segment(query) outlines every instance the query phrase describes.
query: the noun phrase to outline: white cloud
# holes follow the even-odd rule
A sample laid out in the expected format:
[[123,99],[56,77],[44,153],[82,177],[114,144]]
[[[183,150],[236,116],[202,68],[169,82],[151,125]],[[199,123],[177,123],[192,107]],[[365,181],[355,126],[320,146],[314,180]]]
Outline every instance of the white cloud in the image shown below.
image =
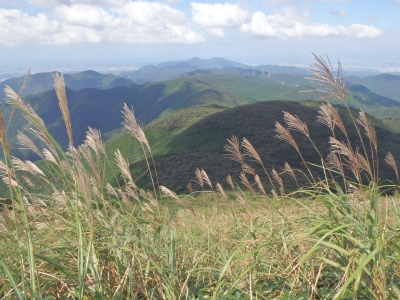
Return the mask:
[[117,7],[122,6],[130,2],[130,0],[28,0],[28,2],[34,5],[41,6],[55,6],[64,5],[68,6],[75,5],[83,5],[100,6],[104,6]]
[[307,24],[305,21],[289,11],[280,11],[270,15],[266,15],[263,13],[258,11],[252,15],[251,20],[243,24],[240,29],[244,32],[248,33],[256,37],[263,38],[279,38],[283,39],[292,38],[299,38],[305,36],[337,36],[341,35],[350,36],[361,38],[374,38],[382,34],[381,30],[373,26],[358,24],[354,24],[347,28],[341,25],[332,26],[332,25],[321,23],[313,23]]
[[223,27],[229,27],[240,26],[247,18],[249,14],[248,11],[242,9],[237,5],[227,3],[223,4],[219,3],[214,4],[196,3],[191,3],[192,11],[192,21],[201,26],[206,28]]
[[166,3],[170,5],[174,5],[179,3],[183,0],[165,0]]
[[192,43],[203,42],[204,38],[189,28],[186,16],[183,12],[173,8],[164,3],[157,2],[153,3],[145,1],[139,1],[135,2],[131,2],[123,7],[114,10],[123,18],[125,28],[121,28],[121,32],[115,33],[118,35],[123,35],[131,42],[159,42],[169,42]]
[[400,0],[395,0],[394,4],[400,6]]
[[209,34],[217,37],[221,38],[225,37],[225,34],[222,28],[216,27],[212,27],[214,28],[208,28],[207,30]]
[[39,14],[36,16],[31,16],[19,10],[13,9],[8,10],[0,8],[0,44],[11,46],[25,42],[33,42],[37,41],[43,43],[49,42],[51,39],[51,35],[58,31],[60,26],[59,22],[50,20],[43,14]]
[[206,41],[203,37],[189,27],[189,22],[183,12],[175,9],[164,3],[157,2],[137,1],[108,11],[100,7],[88,5],[76,5],[55,7],[54,12],[58,19],[51,20],[44,14],[39,14],[35,17],[18,10],[12,10],[0,9],[0,43],[9,46],[31,42],[37,43],[54,44],[114,42],[127,43],[196,43]]
[[345,10],[342,9],[338,10],[334,10],[330,11],[330,14],[335,16],[337,17],[344,18],[348,16],[348,12]]
[[374,38],[382,34],[382,30],[376,27],[368,25],[356,24],[352,24],[348,29],[348,35],[353,36],[360,38]]
[[80,26],[92,28],[100,28],[108,26],[117,26],[119,20],[114,18],[111,14],[102,8],[93,6],[83,5],[79,5],[67,6],[63,5],[55,8],[54,11],[59,18],[67,24]]

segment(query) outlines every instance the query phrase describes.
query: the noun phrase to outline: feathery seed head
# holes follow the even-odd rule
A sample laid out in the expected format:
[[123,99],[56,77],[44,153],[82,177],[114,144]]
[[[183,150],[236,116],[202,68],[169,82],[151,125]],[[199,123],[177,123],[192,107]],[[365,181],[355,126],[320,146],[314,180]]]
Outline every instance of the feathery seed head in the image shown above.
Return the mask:
[[242,184],[246,186],[250,191],[254,193],[255,192],[252,186],[248,180],[245,174],[245,173],[242,172],[240,175],[240,177]]
[[232,138],[230,139],[228,139],[228,145],[225,145],[224,148],[225,151],[229,153],[224,155],[230,159],[236,161],[240,163],[243,163],[243,156],[241,153],[240,148],[240,144],[238,139],[236,136],[232,136]]
[[386,155],[385,161],[388,165],[392,167],[396,174],[397,179],[400,180],[399,177],[399,175],[397,165],[394,157],[392,153],[390,152],[388,152],[387,157]]
[[297,116],[294,116],[287,112],[283,111],[284,115],[284,120],[289,129],[301,132],[302,133],[308,137],[309,137],[308,127],[307,127],[306,123],[301,121]]
[[63,75],[58,73],[53,73],[54,86],[59,103],[59,105],[66,127],[69,139],[71,145],[73,145],[72,130],[68,106],[64,80]]
[[211,188],[212,190],[213,188],[212,184],[206,172],[202,169],[201,172],[201,174],[203,182],[207,183]]
[[264,195],[266,195],[266,193],[263,186],[259,176],[257,173],[255,176],[255,181],[259,189],[262,193]]
[[123,108],[122,112],[124,120],[122,124],[128,131],[132,136],[136,138],[139,142],[145,144],[150,153],[151,149],[146,137],[143,131],[140,127],[136,120],[133,109],[129,109],[125,102]]
[[177,199],[177,200],[179,199],[177,195],[173,192],[164,186],[160,186],[160,190],[163,195],[167,197],[171,197]]
[[300,152],[298,147],[294,139],[289,131],[285,128],[278,122],[276,120],[275,127],[275,132],[277,132],[277,134],[275,137],[284,141],[285,141],[291,145],[299,152]]
[[317,77],[306,77],[309,81],[315,83],[322,88],[315,90],[326,94],[319,99],[324,99],[331,98],[338,99],[345,102],[347,97],[346,85],[343,81],[342,73],[342,69],[340,61],[338,61],[337,75],[335,76],[332,66],[328,57],[326,62],[321,56],[318,56],[312,53],[316,62],[310,65],[312,69],[308,70],[312,73]]
[[221,184],[219,183],[217,183],[216,186],[216,191],[220,193],[221,193],[221,195],[225,198],[227,198],[227,195],[226,195],[224,190]]
[[242,142],[242,146],[244,149],[244,155],[246,155],[252,157],[261,164],[263,164],[262,163],[261,159],[259,155],[251,143],[245,138],[243,138]]
[[43,159],[43,156],[39,149],[33,142],[30,138],[23,133],[19,131],[18,132],[17,139],[19,144],[24,147],[22,148],[18,148],[22,150],[25,149],[33,151],[35,153]]
[[358,123],[364,128],[366,135],[373,145],[374,145],[375,149],[377,148],[377,136],[374,128],[368,121],[366,115],[364,111],[360,110],[359,114],[359,118],[357,119],[357,123]]
[[231,186],[231,187],[233,191],[235,187],[234,182],[231,176],[230,175],[229,173],[228,176],[226,178],[227,183]]

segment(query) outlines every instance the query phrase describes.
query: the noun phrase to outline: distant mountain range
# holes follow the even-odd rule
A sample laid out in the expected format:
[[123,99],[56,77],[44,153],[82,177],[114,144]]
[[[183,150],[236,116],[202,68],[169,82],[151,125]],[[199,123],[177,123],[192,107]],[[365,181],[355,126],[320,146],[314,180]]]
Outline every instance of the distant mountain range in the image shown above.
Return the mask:
[[203,59],[197,58],[193,58],[188,60],[180,62],[167,62],[159,64],[155,66],[151,65],[143,67],[136,71],[120,73],[119,75],[129,79],[136,83],[142,83],[169,80],[197,70],[224,69],[239,69],[233,72],[245,72],[250,73],[257,71],[257,74],[263,73],[268,74],[268,72],[276,74],[303,75],[310,74],[307,70],[289,66],[265,65],[255,66],[251,66],[220,58]]
[[[104,75],[94,71],[86,71],[73,74],[64,74],[65,86],[75,91],[86,88],[95,88],[104,90],[123,85],[130,84],[133,82],[128,79],[119,77],[113,74],[108,74]],[[44,92],[49,90],[53,90],[53,80],[52,75],[56,72],[50,72],[48,73],[41,73],[29,75],[21,95],[24,96]],[[18,93],[25,80],[25,75],[20,77],[8,79],[0,83],[0,100],[5,98],[4,89],[5,85],[8,85]]]
[[[278,81],[272,77],[260,76],[234,76],[222,74],[210,74],[199,71],[185,77],[162,82],[147,83],[142,85],[130,84],[104,90],[89,88],[76,91],[67,88],[67,94],[75,145],[79,145],[84,139],[88,126],[99,129],[103,134],[120,128],[122,120],[121,110],[124,103],[134,108],[137,119],[142,126],[149,124],[154,120],[168,115],[182,109],[209,103],[215,103],[224,107],[232,107],[259,102],[277,100],[288,100],[297,101],[318,99],[319,93],[300,93],[313,87],[307,86],[292,87],[286,84],[278,83],[283,78],[288,81],[297,77],[293,75],[282,75]],[[63,147],[67,146],[68,140],[55,92],[51,90],[43,93],[26,96],[24,100],[32,106],[43,119],[49,130],[57,139]],[[362,109],[377,116],[385,116],[396,117],[400,116],[400,102],[375,94],[365,86],[349,86],[348,104]],[[29,126],[20,113],[15,113],[8,134],[12,148],[17,149],[15,138],[19,129]],[[7,123],[13,108],[5,104],[1,107],[3,118]]]

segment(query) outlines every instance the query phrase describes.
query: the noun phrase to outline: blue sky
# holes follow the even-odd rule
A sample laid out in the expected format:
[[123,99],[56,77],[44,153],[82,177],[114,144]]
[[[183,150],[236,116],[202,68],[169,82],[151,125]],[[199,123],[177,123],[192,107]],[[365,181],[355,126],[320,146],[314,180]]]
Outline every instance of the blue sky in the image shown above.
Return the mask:
[[168,60],[184,60],[195,56],[200,58],[221,57],[249,64],[280,64],[305,65],[312,61],[311,52],[328,55],[334,60],[339,58],[345,66],[378,68],[400,70],[400,0],[335,0],[242,0],[221,2],[208,0],[191,1],[179,0],[149,1],[117,0],[0,0],[0,69],[16,67],[120,65],[136,65],[146,62],[160,62]]

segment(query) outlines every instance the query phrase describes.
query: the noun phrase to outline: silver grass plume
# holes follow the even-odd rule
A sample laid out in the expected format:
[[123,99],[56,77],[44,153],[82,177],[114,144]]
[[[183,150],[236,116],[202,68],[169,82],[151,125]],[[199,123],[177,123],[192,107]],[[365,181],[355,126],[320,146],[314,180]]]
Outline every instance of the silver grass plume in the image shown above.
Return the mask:
[[65,85],[63,75],[58,73],[53,73],[54,87],[59,101],[59,105],[64,121],[67,131],[69,139],[71,145],[73,145],[72,128],[69,111],[65,88]]

